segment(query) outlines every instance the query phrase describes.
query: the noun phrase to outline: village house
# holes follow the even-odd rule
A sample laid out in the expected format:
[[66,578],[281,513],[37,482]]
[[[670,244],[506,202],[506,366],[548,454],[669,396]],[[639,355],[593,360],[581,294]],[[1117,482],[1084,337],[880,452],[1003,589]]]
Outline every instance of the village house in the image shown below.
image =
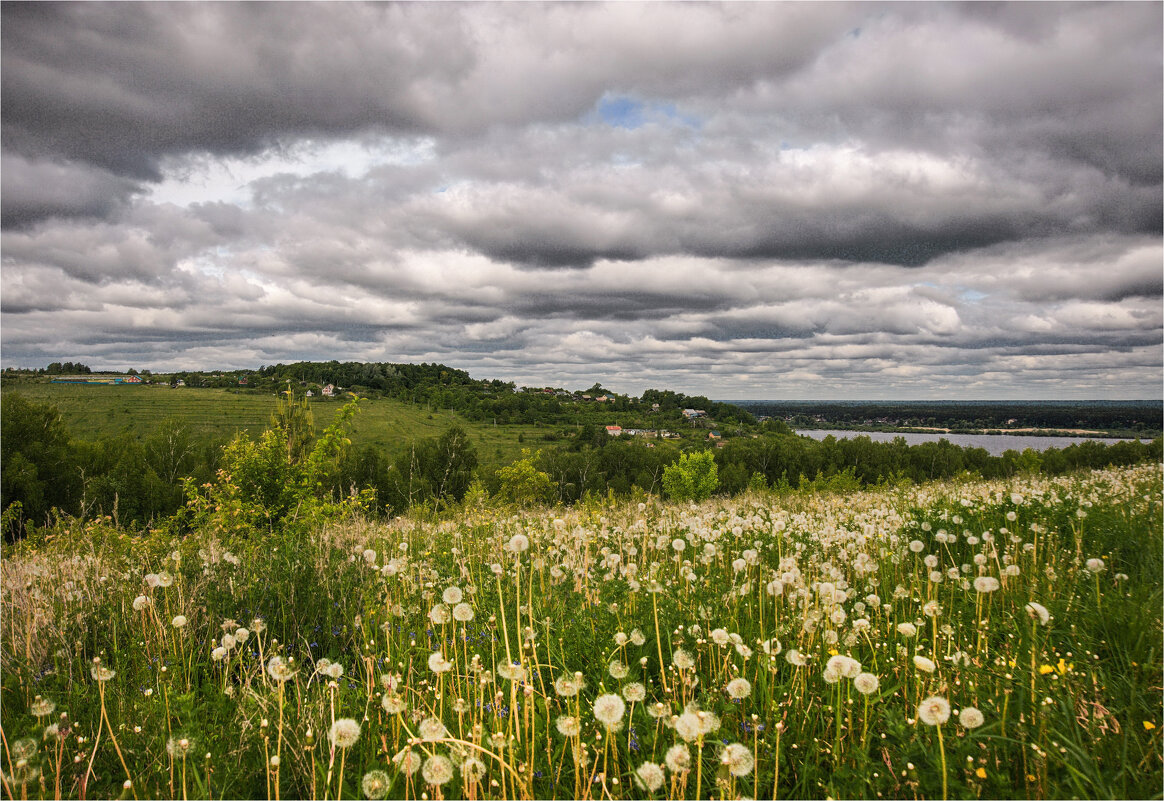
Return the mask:
[[617,425],[610,425],[606,427],[606,431],[608,435],[616,437],[621,435],[623,431],[621,427]]
[[321,392],[322,396],[329,397],[333,397],[335,393],[335,387],[331,384],[327,384],[322,388]]

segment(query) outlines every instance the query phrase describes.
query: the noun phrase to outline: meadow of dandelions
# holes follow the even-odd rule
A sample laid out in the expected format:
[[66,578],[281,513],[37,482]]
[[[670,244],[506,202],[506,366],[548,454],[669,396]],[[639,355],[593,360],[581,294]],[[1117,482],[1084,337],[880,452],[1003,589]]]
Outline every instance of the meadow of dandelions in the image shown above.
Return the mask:
[[1150,465],[1062,478],[955,482],[849,495],[757,494],[693,505],[599,502],[533,512],[476,507],[438,524],[400,520],[384,525],[357,519],[298,538],[269,536],[222,543],[210,532],[132,536],[102,521],[69,526],[4,553],[3,575],[2,787],[9,798],[399,798],[1148,797],[1161,787],[1161,468]]

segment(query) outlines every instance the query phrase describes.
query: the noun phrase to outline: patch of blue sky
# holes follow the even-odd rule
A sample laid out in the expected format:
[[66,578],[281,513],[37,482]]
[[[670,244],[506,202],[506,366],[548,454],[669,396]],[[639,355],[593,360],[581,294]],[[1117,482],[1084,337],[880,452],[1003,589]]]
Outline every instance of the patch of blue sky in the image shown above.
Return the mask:
[[593,111],[586,115],[586,121],[590,123],[601,123],[612,127],[634,130],[650,123],[668,125],[676,125],[698,130],[703,123],[698,117],[681,112],[673,103],[644,100],[625,95],[616,95],[608,93],[600,98]]

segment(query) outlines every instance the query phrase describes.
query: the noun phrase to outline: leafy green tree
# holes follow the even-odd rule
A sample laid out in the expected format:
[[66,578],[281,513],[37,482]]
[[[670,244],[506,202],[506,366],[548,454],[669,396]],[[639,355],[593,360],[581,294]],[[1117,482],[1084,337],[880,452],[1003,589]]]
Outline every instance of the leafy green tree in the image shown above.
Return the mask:
[[382,499],[398,513],[418,504],[432,502],[446,506],[463,498],[472,480],[477,463],[477,455],[470,438],[460,426],[453,426],[439,437],[425,439],[413,444],[396,459],[387,481],[387,497]]
[[713,452],[708,451],[682,453],[679,461],[667,467],[663,474],[663,487],[668,496],[678,501],[692,500],[698,502],[706,500],[718,486],[718,472]]
[[0,478],[0,506],[7,510],[12,503],[20,503],[24,518],[14,523],[13,535],[23,532],[25,521],[44,523],[54,508],[75,514],[81,493],[82,477],[67,430],[56,407],[27,401],[23,396],[10,392],[4,394],[0,403],[0,458],[3,468]]
[[503,502],[526,506],[547,502],[555,491],[555,485],[549,475],[537,469],[534,464],[540,453],[531,455],[530,449],[523,449],[523,458],[508,466],[500,468],[497,472],[499,482],[498,497]]
[[176,524],[208,529],[222,534],[248,536],[268,532],[292,533],[367,505],[368,495],[359,494],[336,501],[330,497],[329,488],[333,486],[341,459],[351,443],[347,436],[360,399],[355,398],[340,410],[333,421],[301,460],[294,460],[294,450],[289,447],[289,428],[277,424],[254,441],[240,434],[224,448],[219,470],[214,481],[198,487],[191,478],[185,481],[187,502],[182,514],[175,518]]
[[288,383],[288,389],[281,394],[271,422],[274,428],[283,432],[287,447],[288,461],[295,463],[301,462],[307,455],[315,439],[315,430],[313,417],[306,396],[302,394],[297,400]]

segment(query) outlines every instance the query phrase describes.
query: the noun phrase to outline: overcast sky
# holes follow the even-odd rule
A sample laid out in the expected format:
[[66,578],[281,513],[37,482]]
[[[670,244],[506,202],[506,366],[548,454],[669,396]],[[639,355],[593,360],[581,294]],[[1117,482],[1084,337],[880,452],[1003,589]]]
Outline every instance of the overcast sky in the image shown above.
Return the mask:
[[0,362],[9,367],[78,359],[96,368],[211,369],[308,360],[442,362],[485,378],[578,389],[598,381],[620,393],[665,387],[716,398],[984,399],[1003,398],[1159,398],[1162,390],[1162,27],[1161,3],[775,4],[256,4],[154,3],[4,4],[2,15],[2,244]]

